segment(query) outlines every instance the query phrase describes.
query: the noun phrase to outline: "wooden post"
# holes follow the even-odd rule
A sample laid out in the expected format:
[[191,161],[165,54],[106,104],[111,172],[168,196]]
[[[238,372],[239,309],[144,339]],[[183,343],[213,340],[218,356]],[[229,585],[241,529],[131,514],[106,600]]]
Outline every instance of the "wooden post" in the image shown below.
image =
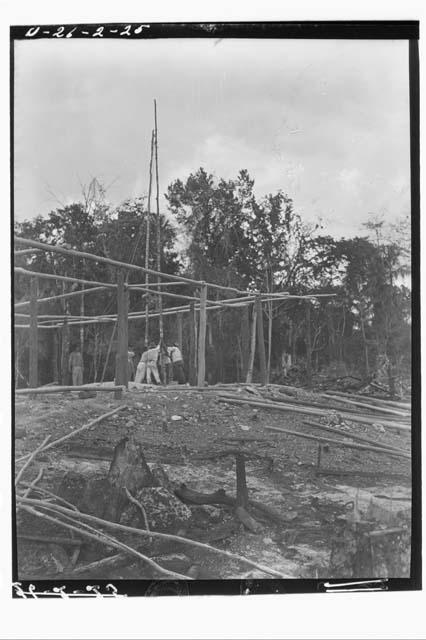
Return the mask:
[[264,339],[263,320],[262,304],[260,296],[256,296],[256,300],[255,303],[257,311],[257,334],[258,350],[260,370],[260,380],[262,385],[266,385],[266,360]]
[[[146,221],[146,234],[145,257],[145,268],[149,269],[150,239],[151,198],[152,184],[152,172],[154,148],[154,131],[153,129],[151,139],[151,151],[149,173],[149,182],[147,206]],[[149,339],[149,297],[146,298],[145,315],[145,348],[148,349]],[[145,277],[145,285],[149,285],[149,274],[146,270]]]
[[249,309],[248,304],[242,308],[241,329],[241,339],[242,361],[242,380],[246,380],[248,369],[250,354],[250,340],[249,317]]
[[122,385],[128,387],[128,290],[125,283],[124,271],[120,269],[117,274],[117,339],[116,372],[116,385]]
[[38,285],[38,279],[32,276],[30,287],[30,310],[29,351],[29,384],[30,388],[34,388],[38,387],[38,334],[37,311]]
[[57,329],[54,329],[52,333],[53,333],[52,338],[52,378],[55,383],[59,383],[58,359],[58,336]]
[[312,356],[311,333],[311,304],[310,300],[306,300],[306,305],[306,361],[307,383],[309,387],[312,385]]
[[[68,366],[69,350],[69,335],[70,331],[67,317],[65,317],[62,328],[62,334],[61,357],[61,384],[65,386],[68,384],[69,376]],[[66,310],[67,315],[69,315],[68,307]]]
[[206,311],[207,289],[207,285],[203,283],[200,289],[200,309],[199,322],[198,345],[198,365],[197,386],[203,387],[205,383],[205,353],[206,331]]
[[[84,325],[80,325],[80,349],[82,357],[84,358]],[[85,304],[84,293],[81,294],[80,305],[80,316],[82,317],[84,316]],[[82,293],[84,290],[84,285],[82,285],[82,289],[81,287]]]
[[257,316],[257,312],[256,305],[253,305],[252,320],[251,334],[250,349],[250,354],[249,358],[247,374],[246,379],[246,383],[252,383],[254,361],[256,346],[256,334]]
[[[162,255],[161,234],[161,217],[159,203],[159,181],[158,158],[158,135],[157,112],[157,106],[155,98],[154,100],[154,136],[155,158],[156,197],[156,225],[157,223],[156,234],[157,264],[157,271],[161,272]],[[163,324],[163,308],[161,290],[161,276],[157,275],[158,292],[157,301],[159,316],[159,342],[160,346],[159,357],[160,376],[163,384],[165,380],[165,373],[163,359],[164,327]]]
[[179,313],[177,315],[177,342],[179,349],[182,354],[183,342],[183,314]]
[[189,321],[189,382],[191,386],[196,386],[196,370],[195,363],[196,345],[195,322],[195,302],[190,302]]

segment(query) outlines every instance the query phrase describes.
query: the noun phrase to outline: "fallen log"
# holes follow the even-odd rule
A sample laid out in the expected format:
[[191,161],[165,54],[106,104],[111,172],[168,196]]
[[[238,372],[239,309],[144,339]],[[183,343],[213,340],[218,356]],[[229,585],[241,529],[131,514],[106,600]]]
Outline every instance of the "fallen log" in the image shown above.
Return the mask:
[[353,443],[349,443],[339,440],[331,439],[312,435],[278,427],[265,426],[266,429],[315,441],[342,447],[343,448],[349,448],[369,451],[381,453],[410,460],[412,455],[406,453],[388,449],[381,447],[376,447]]
[[83,391],[110,392],[121,392],[125,390],[125,386],[116,386],[106,387],[87,385],[83,385],[79,386],[46,386],[33,388],[15,389],[15,395],[42,395],[46,394]]
[[[81,524],[80,519],[86,522],[93,522],[101,526],[105,526],[111,529],[117,530],[135,535],[144,538],[149,537],[172,541],[198,548],[204,549],[205,551],[233,559],[258,569],[268,574],[281,578],[291,578],[292,576],[286,575],[278,571],[255,562],[247,558],[223,549],[219,549],[203,543],[176,535],[163,533],[154,531],[149,532],[109,521],[87,514],[74,511],[58,505],[48,504],[40,500],[17,498],[24,506],[36,515],[44,516],[50,519],[50,517],[31,508],[31,506],[40,507],[46,510],[62,515],[67,515],[69,520]],[[95,530],[103,536],[104,540],[108,539],[112,540],[114,544],[108,544],[108,546],[117,546],[119,543],[124,548],[130,549],[127,546],[97,530]],[[133,548],[131,553],[139,555]],[[57,521],[57,517],[52,520]]]
[[18,540],[20,539],[25,540],[47,544],[56,544],[64,546],[80,546],[85,543],[80,539],[76,539],[61,537],[49,537],[45,535],[18,533],[17,536]]
[[[236,499],[228,495],[222,488],[212,493],[206,493],[198,492],[188,488],[183,482],[179,488],[174,491],[175,495],[183,502],[188,504],[201,505],[207,504],[214,505],[224,505],[234,508],[237,506]],[[287,520],[272,508],[257,501],[249,499],[248,506],[256,510],[265,517],[278,524],[287,524]]]
[[386,407],[381,407],[377,405],[369,404],[355,400],[352,400],[345,397],[339,397],[328,393],[324,393],[320,396],[326,399],[330,399],[338,402],[345,403],[356,406],[362,408],[369,409],[373,411],[377,411],[381,413],[387,413],[393,415],[399,416],[407,419],[411,416],[406,412]]
[[[329,410],[314,409],[304,406],[292,405],[284,403],[261,402],[249,399],[234,398],[233,396],[219,395],[218,402],[226,402],[232,404],[236,404],[247,405],[269,409],[274,409],[284,411],[290,411],[309,415],[322,416],[326,417],[329,413]],[[408,432],[412,430],[410,426],[387,420],[382,420],[374,417],[338,411],[342,418],[354,422],[358,422],[368,424],[375,424],[379,423],[382,425],[395,430]]]
[[350,394],[338,391],[333,390],[333,395],[358,399],[362,401],[367,401],[378,405],[382,404],[386,406],[390,406],[407,410],[411,409],[411,402],[405,402],[393,401],[386,399],[380,398],[375,396],[371,396],[362,394]]
[[[127,405],[122,405],[109,412],[106,413],[93,420],[79,428],[78,428],[56,440],[39,449],[37,452],[45,451],[71,438],[85,430],[114,415],[123,409],[127,408]],[[20,457],[15,462],[19,462],[28,458],[32,455],[31,453]]]
[[[401,450],[389,445],[380,443],[374,440],[346,432],[340,429],[335,428],[324,425],[318,423],[305,420],[303,424],[310,426],[342,436],[353,439],[353,440],[368,444],[371,444],[375,446],[379,446],[383,448],[398,452]],[[407,451],[405,452],[408,454],[411,452]]]

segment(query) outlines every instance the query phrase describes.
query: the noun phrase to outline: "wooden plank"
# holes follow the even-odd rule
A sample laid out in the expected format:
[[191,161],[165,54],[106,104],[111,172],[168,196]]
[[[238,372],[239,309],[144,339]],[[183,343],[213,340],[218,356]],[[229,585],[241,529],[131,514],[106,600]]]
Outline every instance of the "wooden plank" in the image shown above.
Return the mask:
[[125,283],[125,275],[123,270],[119,270],[117,274],[117,337],[116,370],[116,384],[128,387],[128,292]]
[[38,282],[37,277],[32,277],[30,284],[30,320],[29,343],[29,383],[30,387],[38,387],[38,325],[37,314]]
[[194,302],[190,303],[189,316],[189,384],[192,386],[196,386],[197,382],[196,368],[195,364],[196,360],[196,344],[195,321],[195,307]]
[[207,290],[207,286],[203,283],[200,289],[200,312],[199,323],[198,346],[198,364],[197,385],[201,387],[205,385],[205,353],[206,331],[206,310]]
[[257,343],[259,360],[260,372],[260,380],[262,385],[266,385],[266,359],[264,339],[263,316],[261,300],[260,296],[256,296],[256,302],[255,302],[257,313]]

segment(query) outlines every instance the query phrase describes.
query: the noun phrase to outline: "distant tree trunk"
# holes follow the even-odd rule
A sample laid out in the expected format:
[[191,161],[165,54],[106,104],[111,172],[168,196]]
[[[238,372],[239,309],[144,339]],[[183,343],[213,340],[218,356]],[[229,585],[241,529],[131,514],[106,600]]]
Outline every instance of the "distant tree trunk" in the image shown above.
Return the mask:
[[327,311],[327,316],[328,338],[328,350],[329,362],[331,363],[336,360],[337,355],[336,352],[336,339],[331,307],[329,302],[326,307]]
[[364,307],[362,301],[360,301],[360,318],[361,330],[363,341],[364,350],[365,366],[365,376],[368,377],[370,372],[369,359],[368,348],[365,330]]
[[247,384],[252,382],[253,373],[254,361],[256,346],[256,323],[257,325],[256,319],[257,313],[256,306],[253,304],[252,321],[251,331],[250,352],[246,380]]
[[56,329],[53,329],[52,334],[52,377],[54,382],[59,382],[58,358],[58,334]]
[[98,369],[98,331],[96,327],[95,326],[94,335],[94,347],[93,362],[94,372],[93,377],[93,381],[96,382],[97,381]]

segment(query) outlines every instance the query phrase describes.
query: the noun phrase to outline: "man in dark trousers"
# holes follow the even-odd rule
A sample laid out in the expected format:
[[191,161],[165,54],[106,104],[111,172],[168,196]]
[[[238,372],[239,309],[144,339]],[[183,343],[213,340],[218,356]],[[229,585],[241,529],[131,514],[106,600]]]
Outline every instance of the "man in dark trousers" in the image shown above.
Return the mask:
[[178,381],[179,384],[185,384],[186,380],[183,365],[183,361],[182,354],[177,344],[173,343],[172,347],[170,347],[169,352],[172,363],[173,371],[173,375],[174,379]]

